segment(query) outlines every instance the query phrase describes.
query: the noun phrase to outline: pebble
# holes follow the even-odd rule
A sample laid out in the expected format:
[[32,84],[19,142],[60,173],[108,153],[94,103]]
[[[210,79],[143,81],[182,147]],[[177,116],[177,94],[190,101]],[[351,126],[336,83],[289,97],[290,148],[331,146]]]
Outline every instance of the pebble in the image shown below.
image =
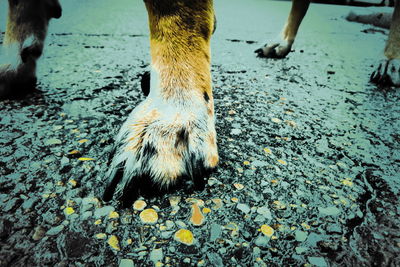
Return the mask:
[[112,219],[119,218],[119,214],[117,212],[113,211],[109,213],[108,218]]
[[168,220],[165,222],[167,229],[172,229],[175,225],[175,223],[173,221],[169,220]]
[[101,208],[95,210],[94,217],[97,218],[103,217],[108,215],[116,209],[112,206],[105,206]]
[[260,247],[266,247],[268,244],[270,239],[268,237],[264,236],[258,236],[255,241],[255,244]]
[[160,262],[163,260],[164,256],[162,248],[158,248],[160,249],[153,249],[150,254],[150,259],[153,263]]
[[273,228],[269,226],[264,224],[264,225],[261,226],[261,231],[265,236],[270,237],[274,234],[274,230]]
[[61,225],[54,227],[50,229],[46,232],[46,235],[53,236],[57,235],[63,230],[65,226],[61,224]]
[[73,208],[72,207],[68,207],[64,209],[64,214],[68,216],[69,215],[73,214],[75,212]]
[[173,232],[174,231],[166,231],[161,233],[161,237],[164,239],[168,239],[172,236]]
[[181,229],[177,231],[174,236],[174,239],[179,242],[186,245],[192,245],[194,242],[194,238],[192,232],[189,230],[183,229]]
[[43,238],[43,237],[45,233],[45,231],[43,227],[39,226],[37,226],[34,231],[34,234],[32,235],[32,239],[36,241],[37,241]]
[[236,189],[239,190],[243,190],[244,189],[244,185],[239,183],[235,183],[233,184]]
[[237,210],[238,209],[244,213],[247,214],[250,212],[250,207],[246,204],[239,203],[237,206]]
[[178,227],[182,228],[186,228],[187,227],[185,223],[183,221],[179,220],[175,222]]
[[307,233],[303,231],[297,230],[295,233],[295,237],[296,241],[303,242],[307,239],[308,235]]
[[213,204],[214,202],[214,207],[213,205],[212,209],[216,210],[220,209],[223,205],[223,203],[221,199],[217,198],[216,199],[212,199]]
[[155,224],[158,220],[158,216],[157,212],[153,209],[149,208],[144,210],[140,213],[140,218],[143,223],[150,224]]
[[108,236],[104,233],[99,233],[94,236],[98,239],[104,239]]
[[197,204],[193,204],[192,207],[192,212],[191,216],[190,221],[194,226],[199,226],[203,224],[204,220],[204,216],[201,211],[198,205]]
[[147,203],[145,201],[141,200],[136,200],[133,205],[133,209],[138,211],[142,211],[147,205]]
[[119,262],[119,267],[134,267],[134,263],[133,260],[129,259],[121,259],[120,264]]
[[112,248],[115,250],[119,251],[120,249],[119,242],[118,238],[114,235],[111,235],[108,240],[107,242],[110,246]]
[[312,264],[318,267],[326,267],[328,266],[324,258],[322,257],[308,257],[308,261]]
[[261,207],[260,206],[257,210],[257,213],[265,217],[266,219],[271,220],[272,220],[272,217],[271,212],[269,208],[265,206]]
[[330,206],[332,207],[321,208],[323,207],[318,207],[319,212],[323,215],[330,216],[335,216],[339,215],[341,211],[337,208],[334,206]]
[[296,247],[295,249],[297,254],[301,254],[307,251],[309,249],[306,247]]
[[169,197],[169,201],[171,206],[174,207],[178,205],[181,200],[181,197],[179,196],[171,196],[173,197]]
[[211,225],[210,236],[210,241],[213,242],[217,240],[221,235],[222,231],[221,229],[221,225],[214,223]]

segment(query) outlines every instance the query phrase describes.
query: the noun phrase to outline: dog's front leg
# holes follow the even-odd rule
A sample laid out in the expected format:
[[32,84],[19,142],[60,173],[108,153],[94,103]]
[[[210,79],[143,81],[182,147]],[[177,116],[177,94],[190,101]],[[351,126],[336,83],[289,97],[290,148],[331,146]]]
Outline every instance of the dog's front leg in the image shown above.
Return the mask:
[[128,206],[141,194],[154,190],[165,189],[175,184],[179,180],[186,177],[191,178],[197,187],[204,186],[203,176],[217,165],[218,159],[214,121],[214,112],[210,68],[210,38],[213,28],[214,18],[212,0],[145,0],[149,18],[151,58],[151,86],[149,95],[140,105],[136,107],[122,127],[116,139],[116,149],[107,174],[109,180],[104,195],[104,200],[110,200],[114,195],[121,201],[124,206]]
[[301,23],[308,9],[311,0],[292,0],[292,5],[291,10],[286,23],[284,27],[280,37],[275,41],[266,44],[262,47],[254,52],[260,57],[275,58],[283,58],[290,53],[292,45],[294,42],[297,33]]
[[386,58],[381,62],[373,72],[370,79],[372,82],[380,86],[393,86],[400,87],[400,0],[396,0],[395,6],[390,29],[389,35],[386,46],[384,54]]

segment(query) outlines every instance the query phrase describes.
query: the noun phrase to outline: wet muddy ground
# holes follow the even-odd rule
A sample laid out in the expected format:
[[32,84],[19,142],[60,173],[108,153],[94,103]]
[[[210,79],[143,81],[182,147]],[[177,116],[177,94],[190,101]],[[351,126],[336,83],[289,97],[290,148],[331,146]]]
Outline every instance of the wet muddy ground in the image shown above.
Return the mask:
[[343,19],[353,7],[312,5],[300,31],[293,53],[283,60],[256,59],[252,51],[279,34],[289,8],[288,2],[246,1],[216,1],[218,27],[212,42],[213,60],[212,64],[219,150],[221,161],[218,169],[212,174],[204,191],[192,192],[183,189],[137,203],[134,208],[120,209],[116,202],[104,203],[99,199],[104,189],[106,165],[115,134],[132,109],[145,98],[140,91],[140,75],[147,69],[149,60],[146,14],[142,2],[132,3],[126,0],[110,8],[108,1],[88,1],[76,8],[78,1],[64,1],[64,15],[61,20],[52,22],[45,52],[40,62],[38,91],[25,99],[0,101],[0,266],[7,266],[231,266],[280,266],[284,265],[347,266],[400,266],[399,198],[400,142],[400,90],[383,91],[368,83],[369,75],[381,57],[388,31],[369,26],[348,22]]

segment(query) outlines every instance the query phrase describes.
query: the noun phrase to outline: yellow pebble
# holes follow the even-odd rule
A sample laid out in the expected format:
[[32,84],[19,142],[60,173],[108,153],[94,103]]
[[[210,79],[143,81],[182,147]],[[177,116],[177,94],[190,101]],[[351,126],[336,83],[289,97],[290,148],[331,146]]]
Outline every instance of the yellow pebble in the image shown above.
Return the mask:
[[147,205],[147,203],[145,201],[141,200],[136,200],[133,205],[133,209],[135,210],[142,211]]
[[113,211],[111,211],[108,216],[111,220],[112,219],[119,218],[119,214],[117,212]]
[[98,239],[105,239],[106,238],[106,234],[104,233],[99,233],[94,236]]
[[68,207],[64,209],[65,216],[66,215],[70,215],[74,213],[75,212],[73,208],[72,207]]
[[279,159],[278,162],[283,165],[287,165],[287,162],[283,160]]
[[177,241],[186,245],[192,245],[194,242],[194,238],[192,232],[189,230],[184,229],[180,229],[175,233],[174,238]]
[[202,211],[204,214],[207,214],[211,212],[211,209],[207,208],[203,208]]
[[82,139],[77,142],[81,144],[86,142],[90,140],[87,139]]
[[264,225],[261,226],[261,232],[265,235],[269,237],[270,237],[274,234],[274,230],[273,228],[269,226],[264,224]]
[[107,242],[112,248],[118,251],[120,250],[119,243],[119,242],[118,238],[114,235],[110,236],[110,237]]
[[76,180],[72,179],[67,182],[73,187],[76,187],[77,183]]
[[99,219],[95,221],[94,223],[95,225],[99,225],[103,222]]
[[232,197],[231,200],[232,202],[237,203],[238,203],[239,199],[235,197]]
[[272,154],[272,153],[271,149],[267,148],[264,148],[264,152],[268,154]]
[[158,216],[157,212],[153,209],[149,208],[144,210],[140,213],[140,219],[141,219],[143,223],[150,224],[155,224],[158,220]]
[[246,165],[250,165],[250,162],[248,161],[244,161],[243,164]]

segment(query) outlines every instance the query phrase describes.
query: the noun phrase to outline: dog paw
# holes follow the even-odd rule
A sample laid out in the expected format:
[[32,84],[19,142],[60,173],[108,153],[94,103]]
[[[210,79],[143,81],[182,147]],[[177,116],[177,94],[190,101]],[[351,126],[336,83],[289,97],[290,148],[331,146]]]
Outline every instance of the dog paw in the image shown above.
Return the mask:
[[217,165],[218,161],[212,99],[200,97],[202,101],[191,101],[190,99],[170,100],[149,97],[135,108],[121,128],[116,140],[115,151],[107,173],[108,183],[103,198],[106,202],[114,197],[119,200],[124,207],[129,207],[136,198],[140,195],[152,194],[156,191],[165,190],[174,185],[182,179],[188,178],[193,180],[195,188],[202,189],[205,185],[204,177]]
[[292,45],[287,42],[277,42],[279,43],[274,43],[271,45],[266,44],[262,47],[254,51],[257,55],[259,57],[272,58],[276,58],[280,59],[285,57],[290,53]]
[[378,66],[373,72],[370,77],[370,81],[375,84],[382,87],[389,87],[391,86],[400,87],[400,59],[394,59],[390,60],[382,60]]

